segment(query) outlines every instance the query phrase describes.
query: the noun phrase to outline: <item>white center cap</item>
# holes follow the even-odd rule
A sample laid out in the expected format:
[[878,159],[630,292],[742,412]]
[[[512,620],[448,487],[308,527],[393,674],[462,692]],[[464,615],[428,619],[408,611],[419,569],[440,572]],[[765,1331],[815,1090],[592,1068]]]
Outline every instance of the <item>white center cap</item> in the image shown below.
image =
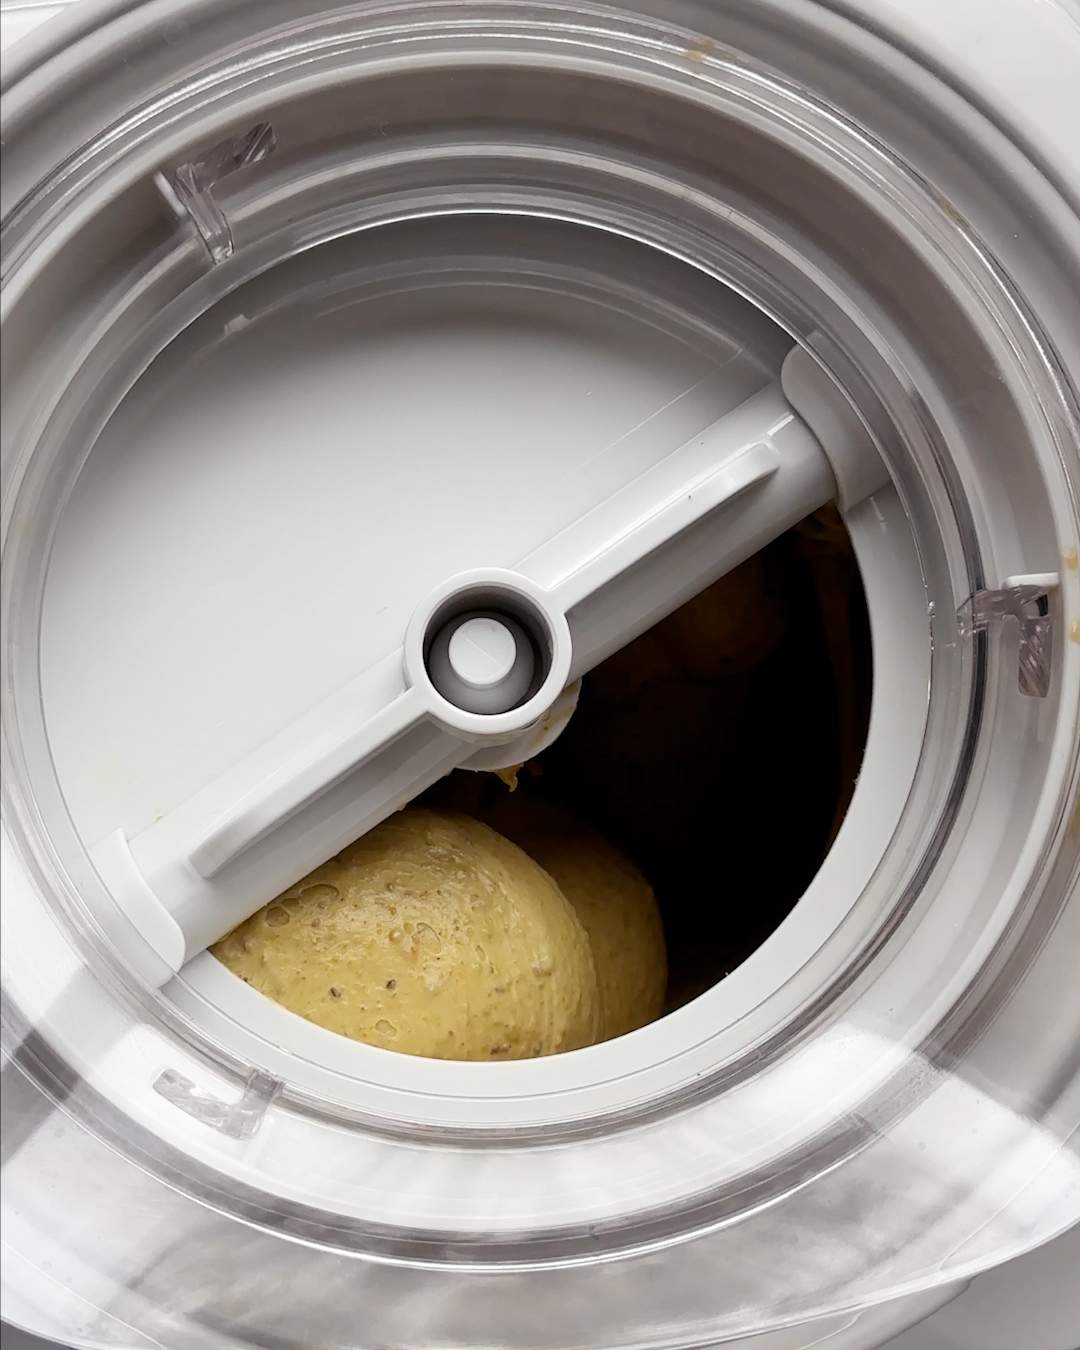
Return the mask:
[[491,688],[505,680],[514,668],[517,657],[517,643],[512,632],[496,618],[474,617],[462,623],[453,633],[450,639],[447,653],[451,669],[462,682],[475,689]]

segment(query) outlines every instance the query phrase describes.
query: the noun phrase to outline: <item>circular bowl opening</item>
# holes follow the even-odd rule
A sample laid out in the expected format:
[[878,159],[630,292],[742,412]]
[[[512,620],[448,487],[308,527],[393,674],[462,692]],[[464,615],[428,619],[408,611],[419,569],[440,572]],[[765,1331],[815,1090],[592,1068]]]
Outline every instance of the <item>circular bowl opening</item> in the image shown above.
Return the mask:
[[[466,608],[513,604],[538,650],[551,645],[537,611],[498,583],[444,581],[503,567],[775,379],[792,338],[729,287],[639,242],[570,222],[480,213],[401,222],[292,255],[219,299],[168,345],[115,409],[80,470],[53,539],[43,614],[42,686],[51,757],[78,830],[87,845],[119,828],[133,836],[351,675],[364,639],[412,613],[415,595],[434,594],[423,642]],[[311,1092],[365,1111],[428,1092],[452,1114],[478,1094],[497,1115],[529,1117],[554,1082],[584,1096],[559,1111],[637,1106],[693,1073],[693,1064],[736,1060],[768,1024],[807,1004],[818,984],[813,961],[848,914],[857,916],[841,943],[858,943],[880,914],[859,895],[893,834],[917,763],[925,713],[928,643],[921,578],[904,509],[889,489],[847,521],[825,508],[591,671],[562,735],[518,774],[520,796],[558,804],[632,859],[658,896],[671,969],[664,1017],[630,1036],[574,1054],[572,1070],[532,1062],[472,1067],[406,1058],[334,1035],[269,1002],[205,954],[188,963],[160,998],[211,1046],[279,1070]],[[509,795],[497,776],[460,770],[426,798],[487,819]],[[871,630],[887,669],[871,736]],[[864,800],[843,830],[857,780]]]
[[[791,338],[727,287],[638,243],[561,221],[454,216],[406,223],[304,252],[238,288],[185,329],[136,383],[99,436],[69,498],[53,543],[44,611],[43,688],[52,757],[78,829],[88,844],[118,827],[133,835],[355,670],[358,632],[383,626],[443,578],[507,564],[574,514],[774,380]],[[575,712],[552,747],[520,769],[516,799],[556,803],[632,859],[658,896],[670,970],[664,1017],[647,1036],[624,1037],[609,1062],[583,1062],[562,1081],[626,1105],[656,1090],[633,1081],[640,1070],[669,1082],[685,1075],[684,1056],[715,1057],[721,1032],[732,1056],[752,1033],[742,1024],[779,992],[797,1007],[808,991],[792,981],[859,898],[860,880],[888,843],[916,760],[925,710],[925,659],[889,655],[926,641],[921,587],[906,522],[888,555],[870,537],[883,512],[904,515],[887,493],[853,526],[870,551],[879,643],[892,669],[867,765],[872,677],[870,621],[853,540],[835,508],[822,509],[588,674]],[[161,997],[202,1035],[246,1059],[266,1057],[311,1089],[364,1108],[372,1089],[475,1093],[477,1081],[346,1040],[276,1007],[204,954],[188,964]],[[531,606],[494,583],[450,586],[423,629],[428,638],[467,609],[513,604],[538,650],[548,639]],[[424,799],[486,819],[514,798],[497,775],[460,770]],[[519,1062],[513,1082],[490,1077],[482,1095],[528,1103],[548,1091],[549,1072]],[[865,805],[839,839],[861,768]],[[887,747],[901,737],[908,751],[890,764]]]

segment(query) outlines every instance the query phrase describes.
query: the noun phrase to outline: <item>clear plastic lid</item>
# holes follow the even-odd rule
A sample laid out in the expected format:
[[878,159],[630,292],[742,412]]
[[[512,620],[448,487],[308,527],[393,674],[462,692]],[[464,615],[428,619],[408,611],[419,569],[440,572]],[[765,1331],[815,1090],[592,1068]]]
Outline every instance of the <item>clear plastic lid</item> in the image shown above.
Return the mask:
[[[1005,3],[979,69],[951,47],[963,15],[776,2],[726,6],[315,5],[157,2],[83,6],[20,46],[4,68],[4,676],[5,1316],[78,1345],[518,1347],[711,1345],[767,1332],[769,1350],[836,1336],[867,1346],[939,1303],[960,1280],[1050,1238],[1080,1217],[1077,943],[1080,939],[1080,605],[1076,166],[1054,135],[1033,148],[1031,86],[1077,100],[1080,40],[1055,11]],[[567,1054],[503,1064],[427,1060],[357,1043],[294,1016],[233,977],[205,948],[350,840],[456,772],[509,770],[539,756],[549,780],[592,792],[642,857],[675,857],[692,797],[697,868],[656,873],[683,905],[671,959],[686,960],[686,995],[640,1031]],[[728,577],[726,662],[686,683],[702,701],[700,750],[671,736],[655,703],[596,731],[615,658]],[[859,603],[827,617],[827,545],[800,523],[831,503]],[[821,674],[866,692],[865,719],[818,726]],[[609,751],[664,739],[661,781],[603,771]],[[736,926],[746,937],[699,983],[690,958]],[[812,767],[827,740],[845,791]],[[773,914],[768,878],[796,889]],[[693,775],[716,754],[707,793]]]

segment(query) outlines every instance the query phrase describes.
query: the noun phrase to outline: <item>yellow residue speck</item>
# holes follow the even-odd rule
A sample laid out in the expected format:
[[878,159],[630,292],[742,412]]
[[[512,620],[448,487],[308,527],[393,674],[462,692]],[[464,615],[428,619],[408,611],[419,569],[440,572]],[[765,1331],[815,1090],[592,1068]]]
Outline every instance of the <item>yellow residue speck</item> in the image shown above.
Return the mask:
[[1070,637],[1072,641],[1080,643],[1080,620],[1073,620],[1070,627]]
[[1065,567],[1071,571],[1075,571],[1080,570],[1080,556],[1076,548],[1069,547],[1064,550],[1062,556]]

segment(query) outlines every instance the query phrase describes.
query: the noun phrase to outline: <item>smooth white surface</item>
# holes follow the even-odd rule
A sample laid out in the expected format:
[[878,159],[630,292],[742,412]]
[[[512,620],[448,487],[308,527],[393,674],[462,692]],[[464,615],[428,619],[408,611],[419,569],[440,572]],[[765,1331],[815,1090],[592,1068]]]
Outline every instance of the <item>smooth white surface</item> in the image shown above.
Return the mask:
[[979,92],[993,90],[994,103],[984,106],[997,122],[1018,130],[1027,140],[1026,150],[1071,178],[1076,166],[1075,87],[1070,90],[1067,55],[1080,27],[1080,11],[1075,0],[1031,0],[1025,5],[989,5],[980,0],[843,0],[843,7],[859,16],[873,15],[879,27],[901,34],[912,49],[927,53],[932,63],[946,68],[954,85]]
[[837,487],[836,501],[839,508],[844,515],[889,483],[888,471],[854,409],[840,389],[803,347],[794,347],[784,360],[781,372],[781,384],[786,398],[827,452]]
[[455,630],[449,642],[448,655],[451,668],[463,682],[475,689],[488,689],[504,680],[512,671],[518,652],[517,642],[506,625],[492,618],[478,617],[466,621]]
[[[374,332],[362,305],[335,303],[246,328],[237,320],[213,350],[193,362],[183,340],[129,399],[98,444],[72,499],[56,546],[46,604],[43,662],[50,735],[72,816],[90,844],[118,827],[134,837],[403,641],[403,617],[451,573],[515,562],[598,499],[729,409],[728,369],[713,379],[714,363],[680,342],[590,305],[540,300],[522,315],[520,292],[485,299],[458,286],[430,299],[423,325],[412,306],[387,300]],[[423,494],[425,521],[403,541],[399,512],[365,512],[365,501],[414,502]],[[486,519],[482,537],[460,526],[474,515],[481,485]],[[419,402],[401,371],[425,370],[426,398]],[[382,687],[349,701],[381,707],[387,700]],[[439,408],[440,441],[430,436],[430,407]],[[552,390],[558,390],[558,437],[552,437]]]
[[[199,320],[146,373],[97,441],[59,526],[47,588],[43,643],[46,718],[65,793],[98,869],[126,917],[173,970],[478,750],[529,733],[571,682],[833,496],[835,484],[826,454],[734,334],[709,341],[568,282],[545,289],[510,263],[471,278],[418,259],[404,280],[358,265],[352,245],[290,264],[294,297],[282,302],[266,276]],[[549,636],[549,667],[534,694],[488,708],[433,685],[424,646],[440,606],[475,592],[477,609],[493,603],[484,587],[520,597]],[[513,661],[513,642],[473,684],[497,683]],[[125,804],[133,781],[144,785],[139,829]],[[410,400],[413,372],[423,369],[428,398]],[[424,434],[433,406],[441,434]],[[146,823],[146,802],[163,803]]]
[[67,3],[49,3],[45,0],[7,0],[0,8],[0,50],[5,49],[49,19],[61,13],[68,7]]

